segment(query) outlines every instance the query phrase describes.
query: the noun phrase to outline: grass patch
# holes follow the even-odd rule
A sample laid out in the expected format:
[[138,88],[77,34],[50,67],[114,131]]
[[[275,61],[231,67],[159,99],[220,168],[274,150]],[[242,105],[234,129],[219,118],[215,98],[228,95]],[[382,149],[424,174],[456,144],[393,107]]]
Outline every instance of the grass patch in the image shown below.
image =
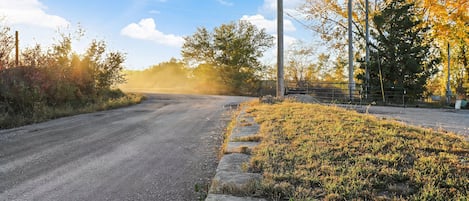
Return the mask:
[[233,142],[260,142],[262,140],[262,136],[260,135],[255,135],[251,136],[239,137],[232,139]]
[[261,126],[259,134],[263,136],[262,143],[252,152],[251,169],[263,173],[264,179],[262,183],[264,196],[274,200],[400,200],[467,200],[469,196],[469,143],[459,136],[404,125],[394,121],[380,120],[370,115],[366,115],[340,108],[311,104],[284,102],[284,103],[269,105],[265,104],[251,105],[247,111],[253,115]]
[[241,111],[238,107],[238,109],[234,111],[231,115],[231,120],[228,124],[223,135],[223,141],[220,150],[218,154],[218,158],[221,159],[226,152],[228,144],[228,143],[230,140],[230,136],[237,124],[237,117],[240,113]]
[[38,123],[57,118],[79,114],[106,110],[118,108],[127,106],[139,103],[146,98],[141,94],[135,93],[128,93],[120,97],[111,98],[107,99],[94,101],[80,106],[73,106],[70,104],[66,104],[62,106],[54,107],[48,106],[41,104],[36,105],[32,114],[25,115],[23,114],[7,114],[9,113],[0,114],[0,129],[4,129],[16,127],[34,123]]

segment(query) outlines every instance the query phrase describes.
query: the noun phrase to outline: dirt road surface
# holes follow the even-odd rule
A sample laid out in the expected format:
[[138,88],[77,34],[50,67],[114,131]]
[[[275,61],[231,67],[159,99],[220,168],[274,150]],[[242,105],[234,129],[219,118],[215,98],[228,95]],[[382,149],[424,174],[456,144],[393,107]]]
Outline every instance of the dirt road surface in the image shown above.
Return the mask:
[[196,200],[199,195],[194,189],[195,185],[206,186],[216,171],[217,155],[223,130],[229,118],[230,106],[248,99],[241,97],[148,94],[149,99],[141,104],[125,108],[63,118],[43,123],[7,130],[0,130],[0,200],[77,200]]

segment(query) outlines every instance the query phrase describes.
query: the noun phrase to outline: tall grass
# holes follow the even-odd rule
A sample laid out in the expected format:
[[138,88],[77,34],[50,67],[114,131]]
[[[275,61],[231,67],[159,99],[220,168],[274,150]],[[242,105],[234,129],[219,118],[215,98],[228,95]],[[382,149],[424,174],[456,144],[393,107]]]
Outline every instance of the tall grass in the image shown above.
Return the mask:
[[[143,95],[135,93],[129,93],[125,94],[121,94],[113,97],[109,95],[91,102],[84,104],[78,105],[70,103],[61,105],[56,107],[52,107],[45,104],[39,104],[35,105],[33,112],[29,114],[19,113],[11,114],[13,113],[6,113],[0,114],[0,129],[4,129],[9,128],[16,127],[33,123],[37,123],[61,117],[68,116],[85,113],[89,113],[99,111],[123,107],[139,103],[145,98]],[[118,92],[113,92],[119,94],[121,93],[118,89]]]
[[261,125],[260,134],[264,137],[261,145],[254,150],[251,164],[253,169],[264,174],[263,187],[264,195],[273,200],[387,200],[469,200],[469,143],[456,135],[407,126],[397,122],[380,120],[374,117],[339,108],[311,104],[289,103],[270,105],[254,105],[248,110]]

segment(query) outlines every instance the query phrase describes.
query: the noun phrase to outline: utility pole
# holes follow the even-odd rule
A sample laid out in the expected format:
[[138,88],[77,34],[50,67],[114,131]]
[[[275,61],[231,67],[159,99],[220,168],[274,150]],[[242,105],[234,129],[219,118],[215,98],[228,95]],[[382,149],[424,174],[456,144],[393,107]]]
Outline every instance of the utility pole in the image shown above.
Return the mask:
[[367,0],[365,1],[366,5],[365,7],[366,15],[366,20],[365,18],[366,24],[366,47],[365,66],[365,99],[368,100],[369,87],[369,83],[370,77],[368,66],[369,67],[370,56],[369,41],[369,0]]
[[353,38],[352,31],[352,0],[348,0],[348,29],[349,51],[349,95],[350,101],[353,101],[353,93],[355,86],[354,79],[353,56],[353,51],[352,36]]
[[16,47],[15,52],[15,62],[16,66],[19,66],[19,33],[17,30],[15,33],[15,49]]
[[448,60],[448,64],[447,81],[446,92],[447,104],[450,104],[452,93],[451,94],[450,77],[450,44],[448,41],[447,48]]
[[278,21],[277,28],[277,43],[278,41],[277,55],[277,97],[283,97],[285,93],[284,80],[284,54],[283,25],[283,0],[277,0],[277,23]]

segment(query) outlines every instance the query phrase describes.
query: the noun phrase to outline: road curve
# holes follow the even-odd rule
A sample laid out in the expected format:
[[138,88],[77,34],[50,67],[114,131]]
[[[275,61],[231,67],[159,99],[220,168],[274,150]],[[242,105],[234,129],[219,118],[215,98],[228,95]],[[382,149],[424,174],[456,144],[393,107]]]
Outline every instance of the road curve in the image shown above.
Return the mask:
[[43,123],[0,131],[0,200],[75,200],[197,200],[198,195],[194,190],[195,185],[206,185],[213,176],[216,168],[218,150],[223,129],[229,119],[229,105],[237,104],[248,99],[241,97],[148,94],[149,99],[140,104],[125,108],[62,118]]

